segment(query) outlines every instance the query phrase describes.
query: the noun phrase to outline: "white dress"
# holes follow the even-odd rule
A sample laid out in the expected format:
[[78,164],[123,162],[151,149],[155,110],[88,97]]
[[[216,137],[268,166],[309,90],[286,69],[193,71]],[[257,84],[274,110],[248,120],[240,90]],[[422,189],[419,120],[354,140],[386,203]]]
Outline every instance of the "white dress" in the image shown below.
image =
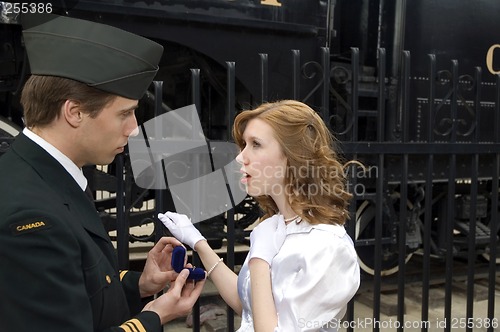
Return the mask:
[[[356,254],[352,240],[347,234],[343,226],[335,225],[312,225],[305,221],[298,223],[292,222],[287,227],[287,236],[279,252],[273,259],[271,270],[272,287],[275,305],[278,315],[278,325],[274,332],[315,331],[328,332],[337,331],[341,320],[345,313],[347,304],[357,291],[360,281],[360,272]],[[238,291],[242,306],[242,323],[237,332],[254,332],[251,305],[250,276],[247,257],[238,276]]]

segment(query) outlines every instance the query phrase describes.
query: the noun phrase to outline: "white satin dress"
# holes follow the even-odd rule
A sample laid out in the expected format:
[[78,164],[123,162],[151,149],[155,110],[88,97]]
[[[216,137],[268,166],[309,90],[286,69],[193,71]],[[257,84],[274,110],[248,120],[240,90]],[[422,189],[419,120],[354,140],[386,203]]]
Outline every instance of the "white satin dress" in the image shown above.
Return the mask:
[[[335,225],[312,225],[304,220],[299,223],[292,222],[287,227],[287,236],[278,254],[274,257],[271,268],[272,288],[276,310],[278,315],[278,325],[274,332],[314,331],[327,332],[337,331],[341,320],[346,312],[346,306],[359,288],[360,280],[360,271],[353,243],[343,226]],[[254,332],[251,304],[250,275],[247,256],[238,276],[238,291],[242,306],[242,323],[237,332]]]

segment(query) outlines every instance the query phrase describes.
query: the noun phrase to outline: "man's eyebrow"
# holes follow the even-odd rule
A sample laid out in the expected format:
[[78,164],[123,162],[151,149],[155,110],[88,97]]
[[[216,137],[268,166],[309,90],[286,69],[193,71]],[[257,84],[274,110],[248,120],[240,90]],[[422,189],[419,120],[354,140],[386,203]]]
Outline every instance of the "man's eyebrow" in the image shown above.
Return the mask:
[[137,109],[139,105],[137,104],[135,104],[128,108],[122,109],[121,112],[124,112],[133,110]]

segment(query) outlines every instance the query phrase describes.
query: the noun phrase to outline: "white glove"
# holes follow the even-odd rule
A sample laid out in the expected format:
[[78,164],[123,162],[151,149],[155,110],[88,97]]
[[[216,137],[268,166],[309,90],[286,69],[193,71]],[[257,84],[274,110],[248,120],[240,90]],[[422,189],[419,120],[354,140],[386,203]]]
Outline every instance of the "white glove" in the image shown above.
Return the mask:
[[194,226],[190,220],[186,215],[167,211],[165,214],[159,213],[158,216],[159,220],[166,226],[175,238],[191,247],[193,250],[196,243],[202,240],[206,240],[200,232]]
[[271,266],[272,259],[279,251],[286,237],[286,227],[283,216],[281,214],[275,215],[263,221],[253,229],[250,235],[250,243],[249,260],[253,258],[259,258],[264,260]]

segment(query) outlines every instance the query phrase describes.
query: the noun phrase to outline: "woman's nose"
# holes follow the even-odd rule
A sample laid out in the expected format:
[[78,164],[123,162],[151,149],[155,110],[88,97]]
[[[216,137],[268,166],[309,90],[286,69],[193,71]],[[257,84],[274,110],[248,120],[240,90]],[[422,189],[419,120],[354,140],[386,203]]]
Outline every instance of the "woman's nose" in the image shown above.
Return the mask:
[[244,149],[242,150],[241,150],[239,154],[236,157],[236,161],[240,164],[246,164],[247,158],[246,158],[244,153]]

